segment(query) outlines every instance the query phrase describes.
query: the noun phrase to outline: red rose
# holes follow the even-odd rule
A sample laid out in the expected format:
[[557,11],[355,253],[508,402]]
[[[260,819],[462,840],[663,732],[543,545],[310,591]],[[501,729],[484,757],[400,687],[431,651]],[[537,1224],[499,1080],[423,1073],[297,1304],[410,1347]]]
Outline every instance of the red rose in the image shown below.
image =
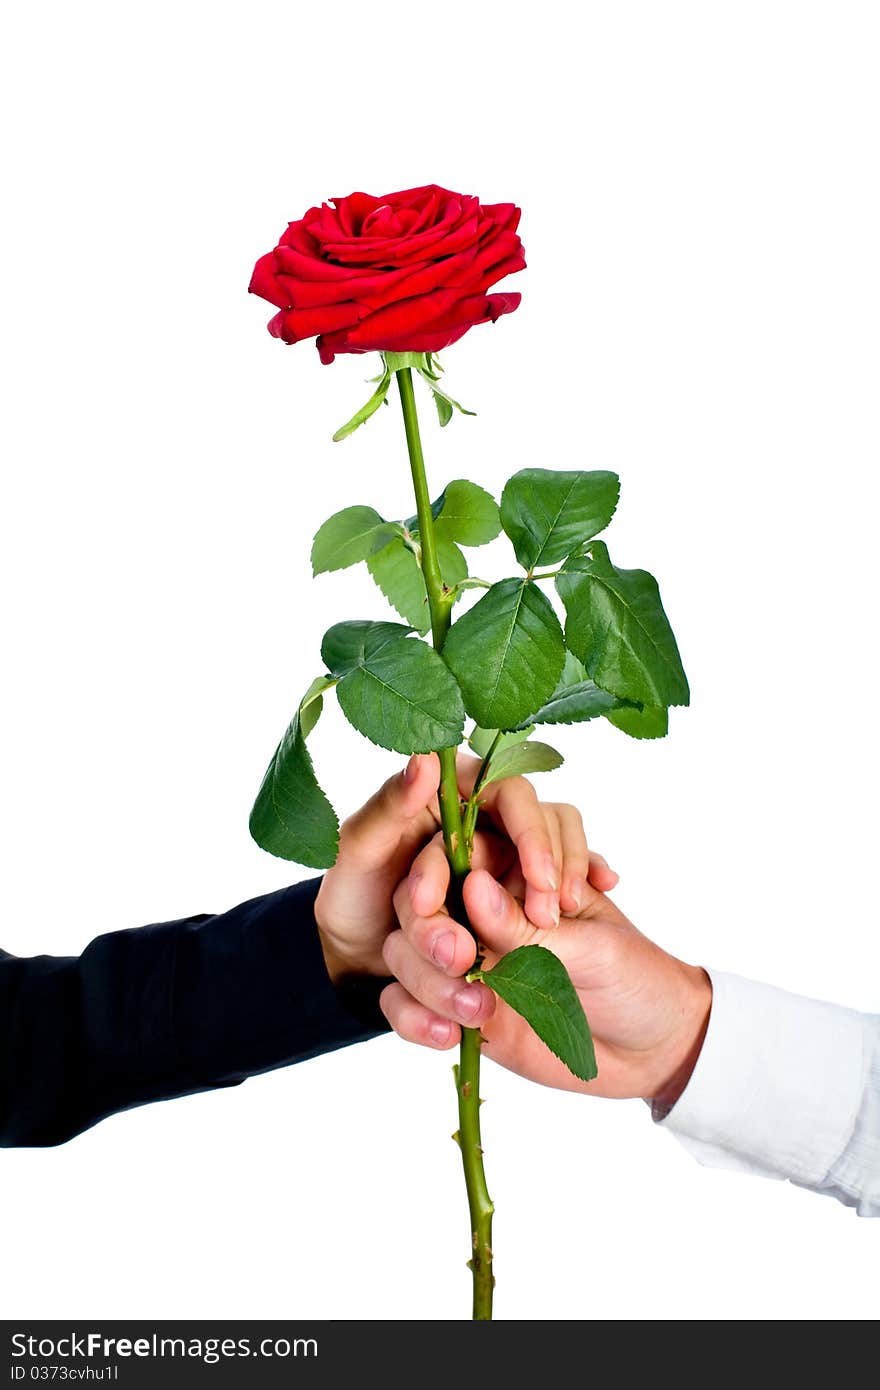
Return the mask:
[[473,326],[513,311],[521,301],[518,293],[486,294],[490,287],[509,274],[525,267],[523,248],[516,231],[521,213],[512,203],[481,206],[478,199],[430,185],[377,197],[358,192],[309,210],[301,220],[290,223],[276,248],[256,263],[249,289],[280,309],[268,325],[270,333],[290,344],[316,336],[321,361],[329,364],[337,353],[361,353],[374,350],[437,352],[456,341]]

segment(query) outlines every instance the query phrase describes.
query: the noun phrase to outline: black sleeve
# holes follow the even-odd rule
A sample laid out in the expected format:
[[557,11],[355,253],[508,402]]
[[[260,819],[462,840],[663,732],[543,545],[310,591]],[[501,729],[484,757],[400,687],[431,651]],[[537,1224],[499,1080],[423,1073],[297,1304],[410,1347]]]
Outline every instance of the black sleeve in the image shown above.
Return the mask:
[[133,1106],[241,1082],[250,1075],[297,1062],[373,1036],[388,1029],[376,1002],[384,980],[363,978],[334,988],[325,968],[313,912],[319,880],[311,880],[248,901],[223,914],[199,916],[107,934],[94,940],[79,957],[16,958],[0,951],[0,1146],[46,1146],[62,1143],[112,1113]]

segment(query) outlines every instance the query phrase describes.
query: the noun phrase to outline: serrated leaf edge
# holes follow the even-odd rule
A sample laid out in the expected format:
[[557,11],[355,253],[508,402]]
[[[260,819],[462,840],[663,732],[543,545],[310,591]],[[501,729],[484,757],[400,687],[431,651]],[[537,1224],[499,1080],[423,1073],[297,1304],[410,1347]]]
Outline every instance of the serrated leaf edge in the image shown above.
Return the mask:
[[[572,1068],[552,1045],[539,1035],[525,1016],[504,998],[503,994],[492,984],[493,967],[491,971],[481,973],[481,980],[491,988],[525,1021],[539,1039],[548,1049],[569,1071],[573,1075],[585,1082],[593,1081],[599,1073],[595,1057],[595,1046],[590,1025],[579,999],[578,1002],[584,1014],[584,1020],[587,1030],[594,1069],[591,1076],[583,1076]],[[515,949],[522,950],[537,950],[546,951],[555,958],[562,967],[577,997],[577,992],[565,966],[558,956],[547,948],[534,944]],[[539,997],[545,1002],[559,1007],[554,997],[543,992],[534,987],[528,986]],[[497,964],[501,964],[508,956],[504,956]]]

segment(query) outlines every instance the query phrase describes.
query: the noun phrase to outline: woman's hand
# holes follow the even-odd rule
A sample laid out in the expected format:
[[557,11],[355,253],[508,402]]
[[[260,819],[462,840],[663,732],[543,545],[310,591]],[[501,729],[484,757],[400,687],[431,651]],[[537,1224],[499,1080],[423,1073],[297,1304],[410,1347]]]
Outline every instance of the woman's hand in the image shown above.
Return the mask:
[[[400,929],[386,938],[385,962],[399,982],[386,987],[380,999],[383,1012],[401,1037],[436,1048],[450,1048],[460,1040],[460,1025],[479,1026],[486,1040],[484,1055],[530,1079],[554,1087],[610,1097],[643,1097],[671,1107],[686,1085],[705,1037],[711,1002],[711,985],[705,971],[674,958],[643,936],[601,891],[608,867],[592,874],[578,909],[565,893],[561,921],[538,926],[526,913],[520,869],[513,864],[502,877],[479,867],[464,881],[464,905],[485,952],[487,968],[498,957],[521,945],[539,944],[553,951],[567,967],[592,1027],[598,1063],[598,1078],[590,1083],[579,1082],[539,1039],[524,1020],[480,982],[468,984],[461,978],[473,965],[476,947],[471,933],[448,916],[443,906],[449,873],[441,845],[434,841],[423,850],[394,896]],[[561,845],[578,840],[567,808],[553,808],[562,816],[557,822]]]
[[[392,778],[342,826],[338,861],[325,875],[317,899],[315,913],[328,970],[333,980],[350,973],[389,974],[383,955],[386,938],[397,928],[392,895],[406,873],[416,893],[420,872],[428,871],[422,891],[425,903],[444,898],[448,877],[443,851],[437,795],[440,773],[437,754],[414,755],[404,771]],[[618,880],[600,856],[590,856],[580,817],[573,807],[540,804],[533,786],[523,778],[511,778],[489,786],[482,797],[481,820],[475,842],[474,863],[505,875],[523,897],[526,910],[537,927],[552,928],[563,912],[576,911],[594,886],[610,888]],[[479,759],[461,755],[458,761],[460,791],[469,796],[481,764]],[[454,970],[465,960],[460,948],[447,963]],[[425,860],[419,852],[433,840],[436,852]]]

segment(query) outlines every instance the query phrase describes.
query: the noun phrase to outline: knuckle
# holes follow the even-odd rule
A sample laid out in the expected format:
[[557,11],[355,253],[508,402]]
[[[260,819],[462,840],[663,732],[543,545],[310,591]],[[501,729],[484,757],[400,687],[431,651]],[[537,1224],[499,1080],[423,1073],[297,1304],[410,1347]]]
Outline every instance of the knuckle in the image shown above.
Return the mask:
[[392,902],[396,915],[401,922],[411,914],[411,900],[408,880],[403,880],[396,888],[392,896]]
[[412,946],[422,957],[430,957],[432,943],[435,937],[439,932],[437,919],[415,918],[408,936]]
[[419,950],[426,939],[433,925],[432,919],[423,917],[416,914],[412,914],[403,930],[404,938]]
[[540,823],[536,821],[529,822],[516,837],[515,841],[520,851],[544,851],[554,847],[551,835],[546,822],[542,819]]
[[390,933],[385,939],[382,945],[382,956],[385,963],[393,973],[396,973],[395,966],[396,962],[399,961],[399,949],[402,933],[398,930]]
[[428,1040],[428,1032],[429,1022],[425,1015],[425,1010],[415,1001],[411,997],[407,996],[402,1006],[398,1020],[397,1030],[406,1041],[424,1045]]
[[379,996],[379,1008],[390,1024],[394,1026],[398,1009],[401,987],[395,983],[389,983],[381,992]]
[[583,833],[585,829],[582,815],[579,809],[573,805],[566,803],[562,803],[559,808],[560,812],[574,829],[578,830]]
[[404,786],[403,772],[398,772],[387,779],[379,789],[376,799],[383,809],[387,809],[389,803],[395,801]]
[[418,1019],[417,1032],[418,1041],[426,1045],[433,1047],[437,1047],[437,1042],[432,1033],[432,1028],[435,1020],[428,1012],[423,1012]]
[[534,786],[524,777],[520,775],[503,780],[501,796],[506,795],[506,799],[526,800],[537,803],[538,799]]
[[363,808],[348,817],[342,822],[339,833],[340,845],[340,853],[343,848],[348,849],[357,839],[361,822],[359,818],[363,817]]

